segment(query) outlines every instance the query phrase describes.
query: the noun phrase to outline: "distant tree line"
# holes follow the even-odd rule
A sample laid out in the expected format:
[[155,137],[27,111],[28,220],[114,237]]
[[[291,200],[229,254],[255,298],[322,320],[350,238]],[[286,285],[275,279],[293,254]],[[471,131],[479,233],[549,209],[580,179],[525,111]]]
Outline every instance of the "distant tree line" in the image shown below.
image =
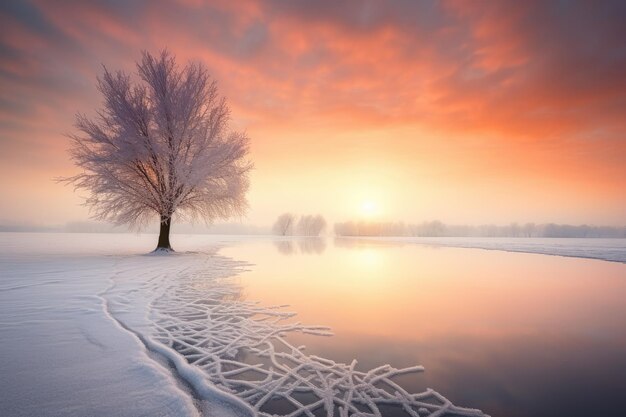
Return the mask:
[[273,226],[272,231],[275,235],[284,236],[308,236],[313,237],[318,236],[326,229],[327,223],[323,216],[319,215],[305,215],[299,216],[289,213],[284,213],[278,217]]
[[552,223],[544,224],[527,223],[523,224],[513,223],[504,226],[488,225],[471,226],[467,225],[447,225],[439,221],[431,221],[418,224],[407,224],[399,222],[346,221],[334,224],[334,233],[338,236],[404,236],[427,237],[536,237],[559,238],[626,238],[626,227],[556,224]]

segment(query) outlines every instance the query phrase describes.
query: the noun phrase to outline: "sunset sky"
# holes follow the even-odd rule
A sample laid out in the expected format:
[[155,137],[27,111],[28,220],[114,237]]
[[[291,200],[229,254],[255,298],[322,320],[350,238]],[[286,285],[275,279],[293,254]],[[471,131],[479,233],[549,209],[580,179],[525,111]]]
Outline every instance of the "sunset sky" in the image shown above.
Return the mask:
[[0,224],[56,225],[89,218],[80,194],[52,179],[77,173],[67,154],[76,111],[92,114],[102,104],[95,85],[103,67],[133,71],[142,51],[170,50],[182,65],[189,59],[206,64],[231,106],[234,126],[247,132],[252,141],[251,158],[254,162],[246,223],[269,224],[282,212],[322,214],[331,222],[360,217],[415,222],[438,219],[447,223],[557,222],[626,225],[626,1],[345,1],[115,1],[104,2],[68,1],[3,1],[0,6]]

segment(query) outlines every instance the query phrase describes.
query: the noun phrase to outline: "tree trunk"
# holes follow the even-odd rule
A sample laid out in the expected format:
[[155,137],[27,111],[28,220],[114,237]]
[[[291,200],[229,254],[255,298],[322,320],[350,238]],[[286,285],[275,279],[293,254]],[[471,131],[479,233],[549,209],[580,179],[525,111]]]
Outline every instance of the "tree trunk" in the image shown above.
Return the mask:
[[171,217],[167,218],[162,216],[160,224],[160,231],[156,250],[164,249],[168,250],[172,250],[169,239],[170,230],[171,222]]

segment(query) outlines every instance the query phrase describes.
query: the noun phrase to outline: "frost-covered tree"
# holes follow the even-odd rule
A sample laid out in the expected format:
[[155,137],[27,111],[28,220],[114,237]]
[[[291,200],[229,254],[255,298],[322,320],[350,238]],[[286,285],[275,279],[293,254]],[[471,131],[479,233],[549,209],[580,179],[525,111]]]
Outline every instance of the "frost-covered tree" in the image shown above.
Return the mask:
[[80,133],[72,136],[71,157],[82,172],[65,180],[90,193],[86,203],[95,218],[140,228],[157,216],[160,221],[160,231],[157,248],[171,250],[169,235],[173,216],[191,220],[202,219],[208,222],[243,214],[247,205],[245,195],[248,188],[248,172],[252,168],[248,158],[249,140],[245,133],[233,131],[230,127],[229,109],[224,98],[219,96],[216,84],[201,63],[189,63],[183,68],[178,67],[172,55],[163,50],[158,57],[144,51],[142,59],[137,65],[138,80],[121,71],[111,72],[105,68],[103,76],[98,79],[98,87],[104,99],[103,106],[92,120],[79,113],[76,118],[76,126]]
[[299,220],[297,225],[297,229],[298,235],[303,236],[319,236],[326,226],[326,222],[324,218],[320,215],[312,216],[314,215],[303,215]]
[[310,236],[320,236],[321,233],[324,232],[327,226],[327,223],[324,217],[320,215],[315,215],[317,216],[314,216],[312,224],[310,230]]
[[293,233],[294,225],[296,219],[294,215],[290,213],[284,213],[278,217],[274,224],[272,228],[273,233],[277,235],[284,236],[290,235]]

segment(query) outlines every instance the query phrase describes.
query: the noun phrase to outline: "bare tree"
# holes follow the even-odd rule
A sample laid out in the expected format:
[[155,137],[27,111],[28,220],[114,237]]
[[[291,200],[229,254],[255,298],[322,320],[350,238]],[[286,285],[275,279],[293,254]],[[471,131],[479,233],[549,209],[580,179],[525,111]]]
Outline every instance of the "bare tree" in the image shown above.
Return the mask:
[[526,223],[523,227],[525,237],[533,237],[533,236],[535,232],[536,225],[533,223]]
[[290,213],[284,213],[278,217],[273,226],[272,231],[277,235],[284,236],[291,235],[293,232],[295,220],[295,216]]
[[249,185],[248,173],[252,166],[248,159],[249,140],[245,134],[229,129],[230,112],[224,98],[219,96],[216,83],[209,76],[205,67],[198,63],[189,63],[183,68],[178,68],[172,55],[163,50],[157,57],[145,52],[137,67],[139,80],[135,81],[123,71],[110,72],[105,68],[103,77],[98,79],[98,87],[104,98],[104,104],[93,120],[79,113],[75,122],[80,134],[70,136],[73,142],[71,152],[72,159],[83,172],[64,180],[74,184],[75,188],[90,191],[86,203],[95,218],[140,228],[157,215],[160,220],[160,231],[157,248],[171,250],[169,235],[173,215],[190,220],[203,219],[208,223],[216,219],[243,214],[247,206],[245,195]]
[[307,236],[308,234],[308,229],[310,228],[310,224],[312,220],[312,216],[308,215],[304,215],[299,218],[299,219],[296,226],[296,231],[297,235],[302,236]]
[[313,220],[312,228],[311,230],[312,234],[310,235],[315,236],[319,236],[322,232],[326,231],[327,223],[324,217],[320,215],[316,215]]
[[324,218],[320,215],[312,216],[314,215],[306,215],[301,217],[298,223],[297,228],[298,234],[301,236],[319,236],[326,227],[326,222]]

